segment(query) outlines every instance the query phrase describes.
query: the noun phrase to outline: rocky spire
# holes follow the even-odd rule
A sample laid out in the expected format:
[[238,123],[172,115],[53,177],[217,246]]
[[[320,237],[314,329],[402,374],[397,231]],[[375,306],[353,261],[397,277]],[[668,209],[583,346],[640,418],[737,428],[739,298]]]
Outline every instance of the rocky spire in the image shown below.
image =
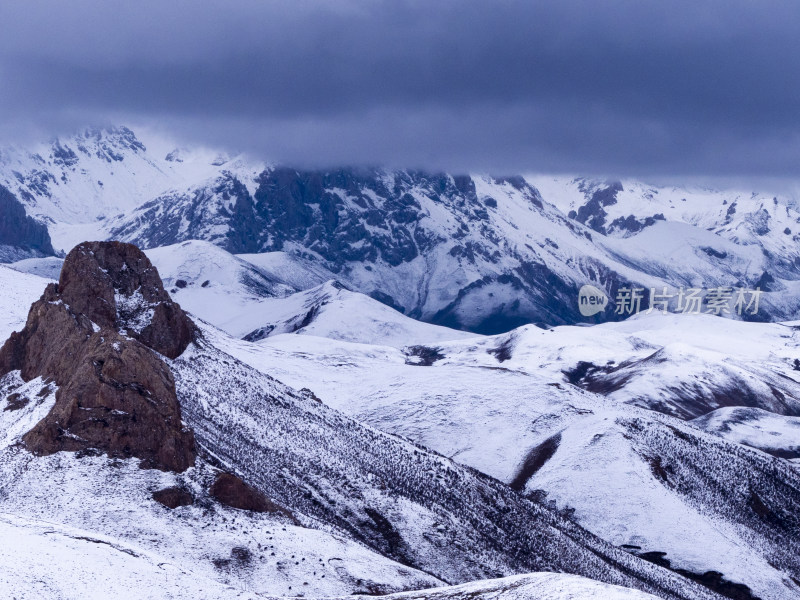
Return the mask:
[[58,387],[55,406],[23,439],[27,447],[36,454],[95,449],[113,456],[141,458],[144,466],[181,471],[194,464],[195,454],[193,433],[183,425],[172,373],[160,354],[170,358],[178,357],[199,334],[193,322],[168,295],[155,268],[141,251],[133,245],[114,242],[86,242],[73,249],[64,262],[59,283],[48,285],[41,299],[32,305],[25,328],[13,334],[0,350],[0,376],[17,369],[25,381],[39,376],[53,380]]

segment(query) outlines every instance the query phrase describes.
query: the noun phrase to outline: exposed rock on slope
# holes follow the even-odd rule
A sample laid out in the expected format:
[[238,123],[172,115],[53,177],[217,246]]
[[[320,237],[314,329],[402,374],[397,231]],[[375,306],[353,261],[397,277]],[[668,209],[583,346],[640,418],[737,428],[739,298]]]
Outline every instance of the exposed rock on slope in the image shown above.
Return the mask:
[[66,257],[59,284],[49,284],[41,299],[32,305],[24,330],[13,333],[0,351],[0,376],[19,369],[25,382],[40,376],[54,381],[58,387],[55,407],[24,438],[25,445],[35,454],[97,449],[114,456],[141,458],[144,466],[181,471],[195,463],[193,433],[183,426],[172,373],[154,350],[172,358],[181,354],[196,334],[195,326],[164,290],[157,272],[143,253],[134,246],[114,242],[104,243],[95,242],[80,244]]
[[260,492],[248,485],[237,476],[227,473],[220,473],[215,480],[210,490],[211,495],[224,505],[243,510],[249,510],[255,512],[277,512],[281,509]]

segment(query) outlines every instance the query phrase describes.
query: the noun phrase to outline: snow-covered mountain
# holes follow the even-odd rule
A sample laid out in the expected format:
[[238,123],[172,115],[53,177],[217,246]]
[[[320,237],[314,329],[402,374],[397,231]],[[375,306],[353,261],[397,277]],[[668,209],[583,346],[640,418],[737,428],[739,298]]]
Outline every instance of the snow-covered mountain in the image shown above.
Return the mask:
[[[800,314],[800,213],[793,198],[779,195],[685,187],[654,186],[635,181],[610,182],[564,177],[498,177],[364,169],[305,171],[267,165],[241,156],[230,158],[209,150],[173,150],[156,136],[143,142],[128,128],[89,131],[29,150],[7,149],[0,156],[0,183],[5,183],[33,217],[47,223],[56,250],[66,250],[82,239],[121,239],[149,249],[195,240],[206,240],[234,254],[280,253],[316,281],[283,282],[296,289],[307,289],[333,278],[353,290],[365,293],[415,319],[479,333],[498,333],[526,323],[565,324],[621,320],[613,302],[622,287],[641,287],[646,308],[651,289],[676,291],[681,287],[758,289],[763,292],[758,310],[728,316],[753,320],[789,320]],[[577,291],[588,282],[612,299],[600,314],[588,317],[579,313]]]
[[158,135],[146,135],[144,141],[127,127],[90,128],[75,135],[28,147],[0,146],[0,185],[4,185],[22,202],[30,216],[46,224],[56,250],[67,251],[80,241],[102,237],[104,219],[128,213],[150,200],[202,184],[203,189],[218,189],[235,174],[248,185],[265,164],[250,161],[244,156],[231,157],[217,151],[202,149],[183,150],[174,148]]
[[[605,227],[585,214],[595,205],[633,211],[634,198],[655,196],[658,191],[634,182],[629,187],[570,181],[542,186],[546,194],[521,178],[435,175],[425,173],[349,170],[322,173],[273,168],[261,173],[255,194],[239,196],[236,210],[219,211],[194,193],[153,204],[111,223],[110,234],[146,247],[197,237],[209,238],[234,252],[284,251],[316,260],[348,286],[371,295],[415,318],[489,334],[528,322],[560,323],[593,322],[618,318],[611,304],[598,318],[586,319],[576,308],[578,289],[585,283],[593,283],[613,299],[624,285],[644,288],[645,308],[650,288],[674,290],[681,287],[758,289],[764,292],[760,310],[744,317],[752,319],[791,318],[797,314],[800,252],[794,238],[786,232],[800,217],[787,198],[744,197],[740,194],[684,192],[692,209],[668,211],[670,199],[657,203],[653,210],[665,208],[651,219],[649,202],[640,202],[637,225]],[[195,214],[216,214],[208,223],[226,223],[224,238],[206,235],[198,224],[191,231],[176,224],[191,222]],[[573,208],[576,185],[585,204]],[[626,192],[625,205],[615,198]]]
[[[414,173],[370,171],[304,172],[278,168],[262,172],[253,196],[241,189],[234,209],[221,212],[196,193],[145,206],[128,216],[110,223],[109,235],[149,247],[200,236],[209,239],[200,229],[182,230],[172,224],[192,222],[190,215],[215,213],[214,223],[224,223],[225,237],[213,240],[234,253],[286,252],[314,259],[347,286],[370,295],[414,317],[443,324],[460,325],[479,331],[492,327],[493,318],[505,321],[499,327],[526,321],[539,310],[557,318],[562,309],[542,304],[554,296],[566,297],[569,284],[554,276],[558,288],[546,291],[533,284],[538,274],[548,271],[542,261],[524,266],[517,250],[504,241],[502,250],[496,245],[509,236],[489,233],[494,242],[486,240],[488,212],[472,179]],[[512,212],[532,215],[525,243],[544,244],[543,240],[534,241],[533,231],[550,228],[553,220],[567,221],[555,210],[544,213],[526,211],[530,203],[541,204],[536,191],[521,182],[509,183],[486,180],[484,184],[507,200],[499,206],[501,227],[512,230]],[[564,226],[570,241],[587,260],[590,243]],[[563,267],[564,257],[559,257],[553,266]],[[568,269],[560,268],[565,279]]]
[[535,175],[526,178],[551,202],[569,216],[599,233],[620,237],[629,236],[660,221],[687,223],[713,232],[733,241],[747,245],[761,245],[774,254],[795,253],[800,239],[800,215],[795,199],[782,195],[767,194],[739,189],[719,190],[696,185],[678,186],[651,185],[635,180],[607,181],[582,178]]
[[[406,592],[396,598],[592,597],[596,596],[787,600],[800,596],[800,362],[797,315],[800,310],[800,214],[792,197],[548,176],[501,177],[361,169],[302,171],[172,145],[122,128],[87,132],[30,150],[11,148],[0,154],[0,184],[7,188],[0,226],[1,341],[10,337],[0,359],[0,529],[26,549],[0,573],[0,582],[20,596],[91,597],[110,589],[123,596],[142,582],[164,581],[164,597],[344,596]],[[581,314],[577,291],[587,283],[612,300],[625,288],[760,288],[758,314],[615,314],[613,304],[592,317]],[[136,241],[147,255],[125,244],[83,244],[66,263],[59,253],[83,237]],[[125,572],[114,582],[103,563]]]

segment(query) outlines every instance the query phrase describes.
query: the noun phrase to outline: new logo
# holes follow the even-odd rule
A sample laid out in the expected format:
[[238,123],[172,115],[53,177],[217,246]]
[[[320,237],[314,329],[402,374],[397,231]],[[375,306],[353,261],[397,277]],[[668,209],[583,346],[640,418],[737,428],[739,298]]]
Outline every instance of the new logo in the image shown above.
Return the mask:
[[579,310],[581,314],[586,317],[592,316],[604,310],[608,302],[608,299],[604,292],[596,287],[586,284],[580,288],[578,296]]

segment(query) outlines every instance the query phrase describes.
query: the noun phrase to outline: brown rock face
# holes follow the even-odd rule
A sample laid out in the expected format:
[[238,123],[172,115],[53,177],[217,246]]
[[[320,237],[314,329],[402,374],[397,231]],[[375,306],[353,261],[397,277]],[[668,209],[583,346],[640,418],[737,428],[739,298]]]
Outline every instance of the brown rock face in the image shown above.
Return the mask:
[[116,242],[87,242],[75,247],[66,258],[61,272],[58,289],[62,299],[71,309],[73,313],[85,315],[100,327],[125,331],[127,335],[171,359],[180,355],[194,338],[197,331],[195,325],[165,291],[157,270],[142,251],[133,245]]
[[183,426],[173,378],[169,368],[154,350],[170,357],[179,356],[196,335],[196,328],[186,314],[166,295],[156,270],[139,249],[126,243],[82,243],[67,256],[58,285],[49,284],[40,300],[32,305],[25,328],[13,334],[0,350],[0,376],[18,368],[24,381],[40,376],[54,380],[58,388],[55,405],[49,414],[23,437],[25,444],[33,453],[42,455],[95,448],[112,456],[141,458],[144,466],[181,472],[195,463],[194,434]]
[[248,485],[237,476],[226,473],[220,473],[210,489],[210,494],[220,503],[233,508],[258,512],[286,512],[282,508],[275,504],[259,491]]
[[173,509],[183,506],[188,506],[194,503],[194,499],[188,491],[175,487],[170,487],[154,492],[153,495],[153,499],[168,508]]

